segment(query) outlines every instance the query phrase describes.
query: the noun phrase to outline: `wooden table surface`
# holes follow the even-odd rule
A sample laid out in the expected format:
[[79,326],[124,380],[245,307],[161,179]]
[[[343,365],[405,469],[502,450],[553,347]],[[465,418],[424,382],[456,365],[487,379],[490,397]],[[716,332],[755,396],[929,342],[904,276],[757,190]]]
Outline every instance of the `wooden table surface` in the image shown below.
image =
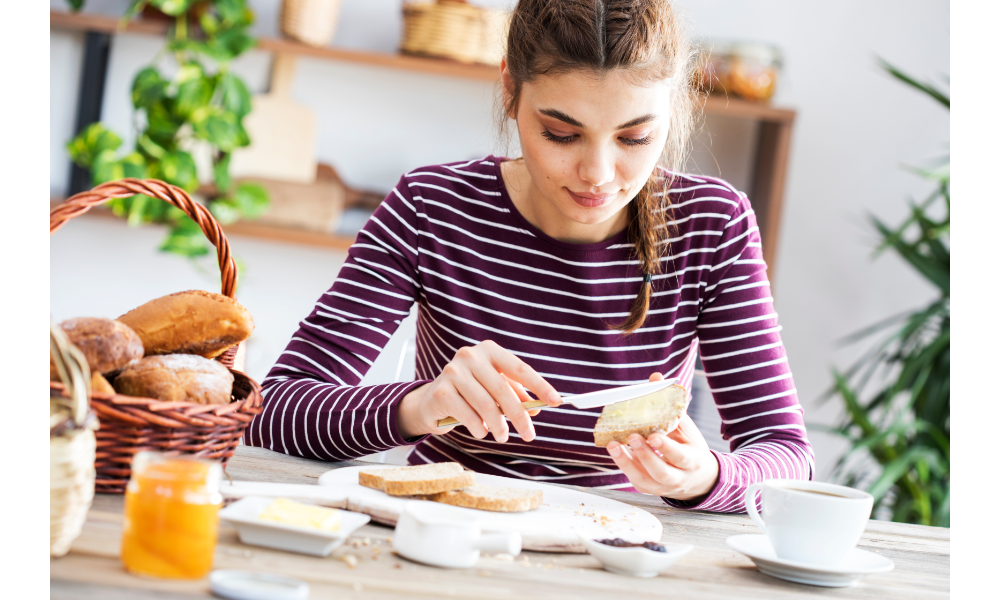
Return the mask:
[[[640,494],[586,489],[591,493],[619,500],[647,510],[663,522],[663,541],[694,544],[695,549],[659,577],[644,579],[623,576],[604,571],[596,559],[586,554],[557,554],[526,552],[512,562],[483,556],[475,568],[460,570],[434,568],[414,563],[393,554],[389,542],[393,529],[371,523],[358,530],[347,543],[326,559],[243,545],[232,528],[221,523],[214,563],[215,569],[243,569],[280,573],[309,581],[312,599],[339,598],[466,598],[482,600],[505,598],[600,599],[626,598],[773,599],[816,597],[838,597],[918,600],[950,597],[950,529],[871,521],[858,546],[894,560],[894,571],[867,576],[852,588],[821,588],[785,582],[759,573],[748,558],[727,548],[724,541],[731,535],[758,532],[746,515],[728,515],[670,509],[658,498]],[[131,576],[124,571],[119,559],[123,497],[119,495],[97,494],[83,530],[68,555],[50,561],[50,595],[51,599],[138,600],[175,600],[210,597],[207,579],[190,582],[162,581]],[[227,468],[233,480],[313,483],[328,469],[360,463],[327,463],[291,457],[261,449],[241,446]],[[352,568],[344,558],[352,554],[358,563]]]

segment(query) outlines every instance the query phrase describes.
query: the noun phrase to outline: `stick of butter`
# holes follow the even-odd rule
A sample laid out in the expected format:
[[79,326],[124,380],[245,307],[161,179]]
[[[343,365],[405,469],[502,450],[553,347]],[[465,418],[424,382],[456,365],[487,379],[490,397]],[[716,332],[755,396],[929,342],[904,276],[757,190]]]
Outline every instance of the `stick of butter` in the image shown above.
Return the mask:
[[338,531],[340,523],[340,515],[338,510],[294,501],[286,498],[277,498],[260,514],[259,520],[268,521],[326,531]]

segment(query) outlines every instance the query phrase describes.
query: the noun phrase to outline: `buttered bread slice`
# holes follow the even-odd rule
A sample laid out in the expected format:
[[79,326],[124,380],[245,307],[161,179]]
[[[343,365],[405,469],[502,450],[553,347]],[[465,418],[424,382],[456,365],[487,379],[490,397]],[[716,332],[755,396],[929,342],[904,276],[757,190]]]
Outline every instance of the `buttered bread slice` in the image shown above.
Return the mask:
[[474,473],[464,470],[459,463],[451,462],[409,466],[396,468],[366,469],[358,471],[359,485],[381,490],[390,495],[399,496],[428,495],[471,486],[475,483]]
[[596,447],[606,447],[613,440],[626,445],[629,434],[637,433],[645,437],[654,431],[659,430],[669,433],[678,426],[680,419],[687,407],[689,400],[689,394],[685,388],[675,384],[651,394],[606,406],[596,424],[594,434]]

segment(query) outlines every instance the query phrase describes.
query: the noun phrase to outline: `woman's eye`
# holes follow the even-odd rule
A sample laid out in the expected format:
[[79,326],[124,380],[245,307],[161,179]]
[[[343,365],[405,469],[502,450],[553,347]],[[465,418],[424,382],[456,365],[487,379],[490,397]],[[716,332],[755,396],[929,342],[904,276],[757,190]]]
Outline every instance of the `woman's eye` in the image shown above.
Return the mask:
[[570,142],[577,136],[573,135],[563,136],[558,136],[547,130],[543,130],[542,135],[545,138],[551,141],[561,144],[565,144]]
[[632,146],[645,145],[650,143],[652,139],[652,135],[648,135],[642,138],[632,138],[624,137],[620,138],[622,143],[628,146]]

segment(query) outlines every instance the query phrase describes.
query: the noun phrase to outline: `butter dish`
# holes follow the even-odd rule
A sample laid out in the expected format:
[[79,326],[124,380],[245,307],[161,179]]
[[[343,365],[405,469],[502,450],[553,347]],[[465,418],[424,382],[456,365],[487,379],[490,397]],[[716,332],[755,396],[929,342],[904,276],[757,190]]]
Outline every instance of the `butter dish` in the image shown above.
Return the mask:
[[370,516],[341,510],[339,527],[335,532],[263,520],[259,518],[265,509],[273,502],[274,498],[255,496],[248,496],[219,511],[219,518],[237,527],[241,543],[322,557],[328,555],[343,544],[352,532],[369,522]]

